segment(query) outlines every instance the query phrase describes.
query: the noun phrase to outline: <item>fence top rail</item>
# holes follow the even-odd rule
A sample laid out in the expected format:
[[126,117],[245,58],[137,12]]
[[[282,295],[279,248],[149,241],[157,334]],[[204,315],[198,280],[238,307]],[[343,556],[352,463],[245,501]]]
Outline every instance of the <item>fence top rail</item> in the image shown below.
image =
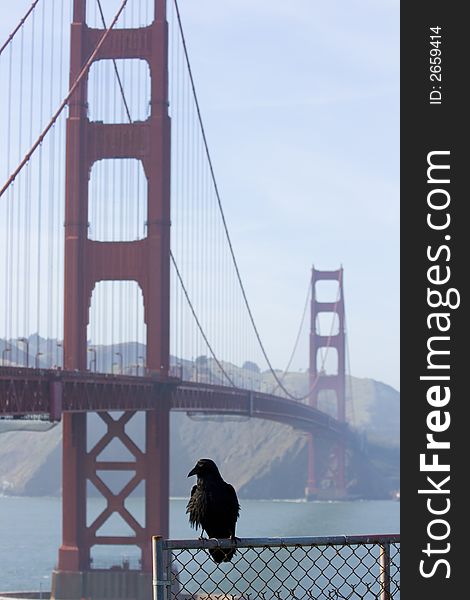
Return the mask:
[[400,534],[372,534],[370,535],[354,535],[302,537],[270,538],[239,538],[235,541],[230,539],[203,539],[167,540],[160,538],[154,538],[161,543],[164,550],[203,549],[215,548],[219,547],[224,548],[233,548],[287,547],[310,546],[347,545],[358,545],[371,544],[380,545],[400,542]]

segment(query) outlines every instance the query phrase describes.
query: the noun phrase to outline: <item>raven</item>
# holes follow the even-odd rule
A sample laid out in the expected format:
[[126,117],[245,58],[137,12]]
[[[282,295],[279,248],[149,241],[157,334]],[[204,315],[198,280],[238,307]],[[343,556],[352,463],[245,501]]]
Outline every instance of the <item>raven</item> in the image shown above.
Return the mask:
[[[239,515],[240,506],[235,490],[232,485],[223,480],[215,463],[210,459],[200,459],[189,473],[188,477],[197,475],[197,484],[193,486],[190,499],[188,503],[186,512],[189,516],[190,525],[197,529],[200,525],[203,533],[205,530],[209,538],[229,538],[236,541],[235,532],[236,522]],[[229,562],[235,553],[236,549],[211,548],[209,552],[216,563]]]

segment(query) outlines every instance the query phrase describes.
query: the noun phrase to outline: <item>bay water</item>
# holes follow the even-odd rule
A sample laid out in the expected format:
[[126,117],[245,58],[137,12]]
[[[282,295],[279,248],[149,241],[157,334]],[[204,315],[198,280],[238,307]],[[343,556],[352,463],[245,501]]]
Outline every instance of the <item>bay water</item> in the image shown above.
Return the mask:
[[[306,502],[302,501],[241,500],[242,509],[237,529],[237,537],[285,537],[399,533],[399,502],[393,501]],[[37,498],[0,496],[0,591],[27,590],[49,590],[52,571],[56,563],[58,549],[61,542],[61,502],[59,498]],[[187,499],[176,499],[170,501],[170,537],[174,539],[196,539],[199,534],[189,527],[185,510]],[[97,567],[106,567],[128,561],[132,568],[138,559],[128,547],[101,547],[95,551],[93,564]],[[135,498],[128,507],[133,515],[142,518],[142,500]],[[98,499],[90,498],[88,510],[92,518],[103,509]],[[114,528],[115,535],[128,533]],[[101,531],[103,535],[110,532]]]

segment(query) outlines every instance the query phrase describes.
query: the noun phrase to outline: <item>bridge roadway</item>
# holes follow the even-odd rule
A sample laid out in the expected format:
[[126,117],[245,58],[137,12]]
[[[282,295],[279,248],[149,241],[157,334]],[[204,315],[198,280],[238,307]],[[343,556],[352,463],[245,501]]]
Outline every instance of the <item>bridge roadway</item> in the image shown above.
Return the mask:
[[59,422],[62,412],[86,412],[140,410],[151,410],[163,395],[170,394],[172,411],[218,415],[238,415],[270,420],[289,425],[297,429],[335,437],[347,438],[353,435],[348,426],[323,412],[306,404],[270,394],[238,388],[184,381],[173,377],[163,380],[157,376],[133,376],[74,371],[38,369],[19,367],[0,367],[0,417],[12,417],[19,418],[32,415]]

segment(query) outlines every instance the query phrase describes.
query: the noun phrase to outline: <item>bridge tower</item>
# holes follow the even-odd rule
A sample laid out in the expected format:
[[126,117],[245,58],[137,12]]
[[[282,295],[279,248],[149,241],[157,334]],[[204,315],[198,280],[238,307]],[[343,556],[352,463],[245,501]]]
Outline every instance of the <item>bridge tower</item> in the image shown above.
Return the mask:
[[[329,392],[335,395],[336,402],[336,412],[335,417],[342,422],[346,422],[345,393],[345,313],[343,287],[343,268],[331,271],[323,271],[312,268],[311,318],[310,335],[309,384],[310,393],[309,404],[318,409],[320,392]],[[307,499],[313,499],[325,495],[329,498],[340,498],[346,496],[345,473],[345,445],[341,442],[335,443],[334,456],[334,490],[329,489],[324,491],[319,489],[316,471],[316,449],[319,442],[313,435],[308,434],[308,476],[305,494]],[[326,302],[319,299],[317,291],[317,282],[326,280],[338,281],[337,297]],[[333,373],[327,373],[319,367],[319,356],[321,351],[325,352],[331,349],[335,349],[337,356],[337,371]],[[333,330],[326,335],[319,332],[319,313],[331,313],[332,319],[336,318],[337,330]]]
[[[168,111],[168,29],[165,0],[154,0],[154,21],[144,28],[111,30],[95,60],[142,59],[148,63],[151,79],[150,115],[146,121],[112,124],[89,121],[87,111],[87,77],[83,78],[70,99],[67,123],[66,170],[65,267],[64,369],[87,370],[87,327],[93,289],[98,282],[106,280],[130,280],[138,282],[144,298],[144,317],[147,328],[147,369],[159,380],[167,380],[169,371],[170,149],[170,121]],[[126,433],[125,426],[134,413],[126,411],[116,420],[111,413],[99,413],[106,426],[106,432],[93,448],[87,449],[87,413],[65,413],[63,419],[63,530],[57,570],[53,573],[52,598],[106,597],[106,592],[128,590],[129,597],[140,599],[151,595],[151,534],[169,535],[169,397],[163,392],[146,414],[144,450],[140,449]],[[123,158],[140,160],[148,183],[146,238],[134,241],[99,242],[88,238],[88,190],[91,167],[96,161]],[[74,82],[106,30],[89,28],[86,23],[86,0],[74,0],[71,35],[70,83]],[[141,568],[136,571],[94,569],[90,557],[91,548],[100,545],[131,545],[140,548]],[[95,485],[106,501],[106,509],[91,523],[87,522],[88,481]],[[116,462],[100,460],[101,451],[114,439],[119,439],[136,460]],[[124,501],[142,481],[145,488],[145,512],[143,525]],[[129,537],[100,535],[100,528],[115,514],[122,518],[133,533]],[[99,476],[102,471],[131,472],[130,480],[119,493],[113,493]],[[107,208],[111,216],[112,201]]]

